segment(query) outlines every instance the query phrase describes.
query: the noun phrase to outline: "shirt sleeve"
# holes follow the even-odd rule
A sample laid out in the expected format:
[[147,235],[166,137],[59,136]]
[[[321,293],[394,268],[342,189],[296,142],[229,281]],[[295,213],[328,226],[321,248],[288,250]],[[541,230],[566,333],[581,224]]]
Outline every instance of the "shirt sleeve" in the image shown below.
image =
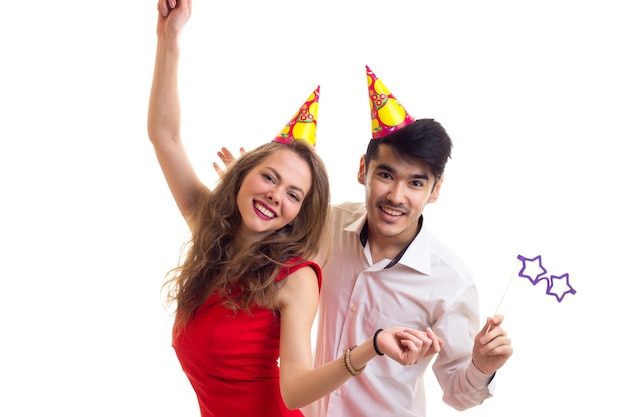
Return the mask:
[[432,330],[445,342],[442,351],[437,355],[432,367],[443,393],[443,401],[448,405],[458,410],[465,410],[480,404],[486,399],[492,396],[495,389],[495,383],[492,376],[483,373],[472,363],[472,354],[474,338],[479,329],[478,296],[476,286],[472,285],[461,290],[455,301],[444,309]]

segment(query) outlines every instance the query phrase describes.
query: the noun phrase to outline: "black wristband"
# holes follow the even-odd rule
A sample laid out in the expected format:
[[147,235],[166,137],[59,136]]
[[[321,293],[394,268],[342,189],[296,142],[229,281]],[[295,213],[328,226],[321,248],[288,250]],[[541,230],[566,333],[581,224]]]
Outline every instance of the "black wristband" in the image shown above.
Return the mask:
[[384,330],[382,329],[383,328],[379,329],[374,333],[373,340],[373,346],[375,351],[379,356],[383,356],[384,354],[379,349],[377,345],[377,337],[380,332]]

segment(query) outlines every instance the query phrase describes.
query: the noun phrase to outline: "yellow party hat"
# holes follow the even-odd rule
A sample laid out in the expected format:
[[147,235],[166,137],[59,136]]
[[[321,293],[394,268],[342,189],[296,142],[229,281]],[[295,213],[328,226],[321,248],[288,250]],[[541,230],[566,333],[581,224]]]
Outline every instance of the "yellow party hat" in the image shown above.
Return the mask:
[[388,135],[398,130],[414,121],[413,117],[409,115],[401,104],[366,64],[366,71],[371,114],[372,136],[373,139],[378,139]]
[[294,140],[299,139],[308,141],[311,145],[315,146],[316,142],[316,137],[317,117],[320,86],[317,86],[305,102],[273,141],[287,144]]

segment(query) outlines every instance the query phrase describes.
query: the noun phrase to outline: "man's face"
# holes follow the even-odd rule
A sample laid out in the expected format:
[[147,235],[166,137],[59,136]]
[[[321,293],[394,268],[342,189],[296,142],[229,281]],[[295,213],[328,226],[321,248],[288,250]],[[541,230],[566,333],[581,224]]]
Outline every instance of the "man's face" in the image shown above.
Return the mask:
[[426,205],[437,200],[442,180],[433,187],[435,180],[427,165],[418,160],[410,161],[398,159],[393,153],[389,145],[381,145],[378,158],[370,160],[368,168],[364,164],[364,157],[362,157],[358,176],[359,182],[365,186],[368,226],[370,238],[393,238],[406,243],[410,242],[417,233],[418,221]]

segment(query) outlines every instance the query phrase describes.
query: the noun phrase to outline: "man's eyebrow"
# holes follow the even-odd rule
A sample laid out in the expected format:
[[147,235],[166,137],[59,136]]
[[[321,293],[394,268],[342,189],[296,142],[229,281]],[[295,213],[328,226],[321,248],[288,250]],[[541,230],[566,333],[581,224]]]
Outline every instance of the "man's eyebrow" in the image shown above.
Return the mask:
[[[283,180],[282,179],[282,177],[280,174],[275,168],[271,167],[267,167],[268,170],[272,171],[278,180],[279,181]],[[295,185],[291,185],[289,186],[297,191],[298,191],[304,195],[306,195],[306,194],[303,189]]]
[[390,166],[384,163],[379,163],[375,168],[379,170],[387,171],[391,173],[396,173],[396,170]]
[[426,174],[414,174],[410,177],[414,179],[420,179],[429,180],[429,176]]
[[[395,174],[397,171],[392,167],[384,163],[381,163],[376,166],[376,169],[388,172]],[[429,180],[429,176],[427,174],[423,173],[419,173],[417,174],[412,174],[410,178],[417,179]]]

